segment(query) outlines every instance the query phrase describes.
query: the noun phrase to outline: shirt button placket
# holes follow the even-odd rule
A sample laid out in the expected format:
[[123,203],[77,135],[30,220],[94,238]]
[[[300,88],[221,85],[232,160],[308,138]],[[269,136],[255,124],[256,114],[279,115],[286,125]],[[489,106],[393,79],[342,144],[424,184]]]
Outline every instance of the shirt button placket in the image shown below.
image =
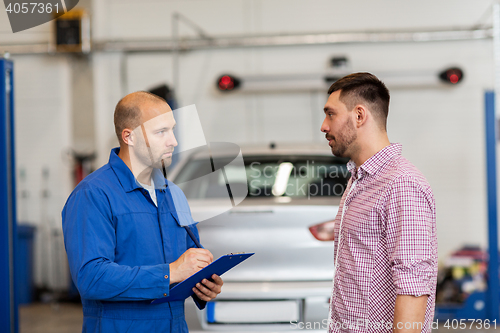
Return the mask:
[[352,182],[352,183],[348,193],[344,202],[344,204],[341,215],[341,221],[339,229],[339,233],[337,245],[337,253],[336,257],[334,261],[334,290],[333,301],[335,304],[337,297],[337,293],[335,289],[335,282],[338,278],[339,273],[338,266],[338,258],[340,254],[342,238],[342,231],[345,214],[348,208],[349,204],[352,199],[352,193],[358,183],[359,177]]

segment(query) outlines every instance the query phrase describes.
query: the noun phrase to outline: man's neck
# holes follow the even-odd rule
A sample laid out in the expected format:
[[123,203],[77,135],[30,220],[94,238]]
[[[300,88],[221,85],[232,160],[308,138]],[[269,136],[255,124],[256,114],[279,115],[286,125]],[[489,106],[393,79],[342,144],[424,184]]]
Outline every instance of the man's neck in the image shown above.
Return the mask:
[[120,150],[118,155],[131,171],[138,182],[143,183],[141,184],[151,185],[151,177],[153,169],[149,167],[141,165],[138,161],[132,161],[129,151],[127,147],[120,146]]
[[147,186],[151,185],[151,180],[152,170],[153,170],[151,167],[147,167],[147,168],[137,175],[135,173],[134,175],[138,182],[139,182],[142,184],[149,185]]
[[373,137],[368,139],[361,143],[357,153],[353,156],[351,158],[356,165],[357,169],[370,158],[383,149],[391,144],[386,133],[383,134],[378,136],[373,138]]

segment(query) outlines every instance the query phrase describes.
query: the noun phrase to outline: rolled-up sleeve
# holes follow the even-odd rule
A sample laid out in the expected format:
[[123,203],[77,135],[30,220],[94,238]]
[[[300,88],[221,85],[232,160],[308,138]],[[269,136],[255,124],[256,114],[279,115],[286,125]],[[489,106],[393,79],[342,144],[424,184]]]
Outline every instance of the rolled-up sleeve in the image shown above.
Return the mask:
[[434,277],[437,266],[437,245],[435,229],[435,204],[430,188],[422,187],[416,179],[401,177],[393,182],[388,191],[386,211],[387,217],[387,244],[388,254],[392,270],[393,281],[398,295],[412,295],[417,296],[430,295],[433,289]]
[[62,213],[62,220],[66,251],[73,280],[83,298],[94,300],[111,300],[115,301],[134,300],[143,300],[159,298],[169,294],[170,279],[169,264],[131,267],[114,263],[115,255],[116,239],[112,213],[109,205],[107,196],[98,189],[85,188],[74,192],[67,201]]

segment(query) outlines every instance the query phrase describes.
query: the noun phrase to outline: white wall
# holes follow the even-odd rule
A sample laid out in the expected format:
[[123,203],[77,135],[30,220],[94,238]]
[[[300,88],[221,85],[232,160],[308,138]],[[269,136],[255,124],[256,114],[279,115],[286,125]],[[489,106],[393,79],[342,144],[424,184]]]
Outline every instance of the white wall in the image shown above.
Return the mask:
[[[406,1],[380,0],[376,1],[360,0],[343,1],[338,0],[164,0],[92,0],[93,8],[93,35],[95,39],[167,38],[171,36],[171,13],[176,12],[183,14],[203,28],[206,32],[216,35],[224,35],[254,33],[361,31],[368,29],[404,29],[457,27],[475,25],[491,4],[492,0],[441,0],[437,2],[432,0]],[[193,35],[193,31],[185,27],[180,32],[187,35]]]
[[67,285],[68,277],[65,264],[61,230],[61,210],[72,188],[72,165],[68,150],[72,146],[71,137],[71,119],[70,115],[71,105],[71,74],[70,63],[65,57],[31,56],[14,56],[15,98],[15,134],[16,146],[18,222],[27,223],[37,226],[35,242],[35,280],[38,285],[60,288]]

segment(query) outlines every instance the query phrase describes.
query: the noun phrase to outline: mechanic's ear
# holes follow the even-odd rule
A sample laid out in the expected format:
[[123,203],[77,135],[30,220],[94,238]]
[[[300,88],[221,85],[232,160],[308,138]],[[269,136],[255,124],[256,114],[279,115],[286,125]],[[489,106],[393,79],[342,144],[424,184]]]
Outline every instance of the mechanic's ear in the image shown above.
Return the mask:
[[134,144],[135,136],[133,131],[127,128],[122,131],[122,139],[124,143],[130,146],[133,146]]

